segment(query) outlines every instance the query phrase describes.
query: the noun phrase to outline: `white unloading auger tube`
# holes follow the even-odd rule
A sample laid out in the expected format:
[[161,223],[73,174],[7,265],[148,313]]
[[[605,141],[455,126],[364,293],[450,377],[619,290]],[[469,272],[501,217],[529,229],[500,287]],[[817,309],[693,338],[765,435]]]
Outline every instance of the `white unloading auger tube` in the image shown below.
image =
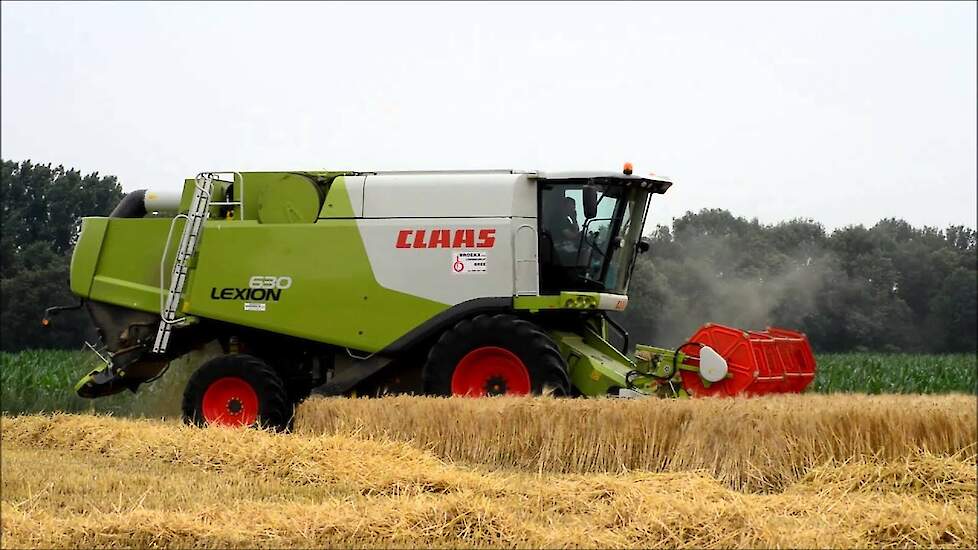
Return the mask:
[[160,213],[177,213],[181,199],[181,194],[179,191],[146,189],[144,196],[144,207],[147,213],[159,212]]

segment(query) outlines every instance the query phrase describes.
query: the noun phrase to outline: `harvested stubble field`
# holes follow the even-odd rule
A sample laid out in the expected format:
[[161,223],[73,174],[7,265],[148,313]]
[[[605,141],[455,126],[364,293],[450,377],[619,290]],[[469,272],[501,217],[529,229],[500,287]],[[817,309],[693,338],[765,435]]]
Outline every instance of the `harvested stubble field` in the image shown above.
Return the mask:
[[4,417],[0,423],[2,450],[2,547],[226,547],[231,546],[316,547],[974,547],[976,543],[976,398],[972,395],[930,396],[831,396],[805,395],[745,400],[641,401],[524,399],[459,399],[401,398],[365,400],[314,399],[301,406],[292,435],[244,430],[196,429],[169,422],[76,415]]

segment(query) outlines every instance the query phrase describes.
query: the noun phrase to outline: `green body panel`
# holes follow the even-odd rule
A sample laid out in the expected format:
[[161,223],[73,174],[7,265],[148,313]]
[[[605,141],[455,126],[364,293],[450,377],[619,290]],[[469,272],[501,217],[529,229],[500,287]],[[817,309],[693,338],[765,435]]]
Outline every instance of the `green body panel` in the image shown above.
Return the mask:
[[[160,262],[163,255],[165,242],[171,223],[169,218],[128,219],[122,218],[85,218],[83,231],[72,259],[71,279],[73,292],[84,297],[141,311],[156,312],[160,310],[160,283],[161,269]],[[176,246],[185,220],[179,219],[173,222],[173,237],[163,271],[168,281]],[[94,227],[104,226],[104,231],[88,232],[88,225]],[[82,291],[87,283],[88,291]]]
[[257,198],[258,204],[257,218],[260,223],[312,223],[318,218],[321,191],[316,184],[306,178],[294,176],[277,182],[275,186],[262,186],[259,190]]
[[[636,346],[636,354],[634,358],[627,357],[611,345],[601,333],[589,327],[581,334],[563,331],[551,331],[550,335],[557,343],[568,366],[568,374],[574,387],[584,395],[593,396],[608,395],[613,388],[628,388],[642,394],[684,398],[690,397],[683,387],[679,371],[698,372],[698,367],[686,363],[687,355],[672,350],[641,345]],[[709,383],[703,380],[704,385],[708,387]],[[675,360],[676,369],[672,367]]]
[[[319,218],[352,218],[355,214],[351,205],[345,177],[340,176],[334,179],[330,185],[330,191],[323,203],[321,210],[318,215]],[[334,200],[339,197],[342,200]]]
[[[313,224],[259,224],[255,222],[208,222],[202,236],[197,265],[184,302],[184,311],[200,317],[214,319],[371,352],[378,351],[449,306],[382,287],[375,280],[354,219],[323,220]],[[289,288],[282,289],[277,300],[265,299],[214,299],[226,288],[249,288],[249,279],[254,276],[291,278],[293,282]],[[244,311],[245,303],[264,303],[265,311]]]
[[[214,181],[212,201],[224,201],[227,187],[232,184],[232,201],[243,201],[243,214],[241,207],[211,206],[211,219],[257,220],[263,223],[312,223],[319,213],[320,196],[325,195],[335,177],[343,174],[338,172],[247,172],[232,176],[235,182]],[[186,213],[196,183],[194,179],[186,179],[179,210]],[[243,186],[240,179],[245,175],[245,182]],[[220,215],[223,207],[224,215]]]
[[[373,275],[342,178],[336,179],[329,195],[333,215],[343,219],[319,219],[318,196],[312,203],[318,207],[301,211],[288,206],[316,189],[311,182],[319,176],[273,173],[248,174],[245,192],[245,216],[262,216],[258,197],[273,185],[289,187],[265,218],[285,219],[285,223],[260,223],[257,219],[218,218],[215,211],[205,224],[180,307],[183,313],[370,352],[378,351],[450,306],[381,287]],[[73,256],[71,278],[73,292],[85,298],[147,312],[161,311],[160,263],[171,221],[174,226],[164,271],[164,290],[169,284],[172,263],[185,221],[166,218],[86,218],[83,232]],[[239,290],[250,291],[252,277],[290,277],[290,287],[235,300]],[[261,311],[247,310],[245,303],[265,308]],[[187,180],[185,186],[194,186],[194,180]],[[311,219],[306,224],[298,220],[303,217]]]
[[100,253],[101,247],[109,220],[105,218],[85,218],[82,223],[81,233],[72,256],[70,267],[70,288],[73,293],[79,296],[89,296],[90,290]]
[[[627,387],[626,377],[629,372],[636,370],[635,364],[612,346],[597,333],[587,328],[583,334],[561,331],[550,331],[550,335],[559,346],[561,353],[568,365],[568,374],[572,383],[582,394],[591,396],[606,395],[612,387]],[[638,383],[638,379],[633,378],[633,383]]]

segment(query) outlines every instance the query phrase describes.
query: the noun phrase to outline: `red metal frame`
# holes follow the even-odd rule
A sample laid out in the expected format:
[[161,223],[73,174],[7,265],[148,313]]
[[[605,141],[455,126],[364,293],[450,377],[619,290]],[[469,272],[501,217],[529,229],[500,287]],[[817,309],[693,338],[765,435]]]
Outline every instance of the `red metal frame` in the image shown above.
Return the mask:
[[[706,387],[696,372],[680,371],[684,386],[693,396],[712,396],[761,395],[775,393],[801,393],[814,379],[816,366],[814,355],[806,336],[800,332],[770,327],[764,331],[748,331],[715,324],[705,324],[691,337],[689,341],[710,346],[727,360],[729,377]],[[689,356],[688,362],[693,365],[698,364],[698,358],[691,346],[683,349]]]

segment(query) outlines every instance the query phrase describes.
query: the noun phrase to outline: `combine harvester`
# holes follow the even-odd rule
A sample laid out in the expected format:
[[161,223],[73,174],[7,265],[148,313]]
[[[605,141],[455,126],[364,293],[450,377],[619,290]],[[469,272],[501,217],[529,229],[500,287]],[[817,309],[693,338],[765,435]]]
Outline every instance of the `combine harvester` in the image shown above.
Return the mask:
[[[804,334],[780,329],[752,332],[708,323],[676,350],[629,344],[629,336],[606,312],[626,309],[627,288],[637,256],[650,248],[641,235],[652,194],[663,194],[672,184],[667,178],[634,175],[628,164],[623,172],[548,173],[510,170],[414,172],[207,172],[185,182],[181,196],[145,190],[130,192],[108,217],[85,217],[71,264],[70,286],[101,332],[104,364],[81,379],[75,388],[80,396],[93,398],[135,389],[162,376],[170,361],[216,340],[225,354],[198,366],[182,398],[185,419],[200,424],[287,426],[296,404],[313,392],[331,395],[374,395],[403,392],[439,395],[541,394],[626,397],[754,395],[802,391],[814,378],[815,360]],[[47,317],[67,306],[48,309]]]

